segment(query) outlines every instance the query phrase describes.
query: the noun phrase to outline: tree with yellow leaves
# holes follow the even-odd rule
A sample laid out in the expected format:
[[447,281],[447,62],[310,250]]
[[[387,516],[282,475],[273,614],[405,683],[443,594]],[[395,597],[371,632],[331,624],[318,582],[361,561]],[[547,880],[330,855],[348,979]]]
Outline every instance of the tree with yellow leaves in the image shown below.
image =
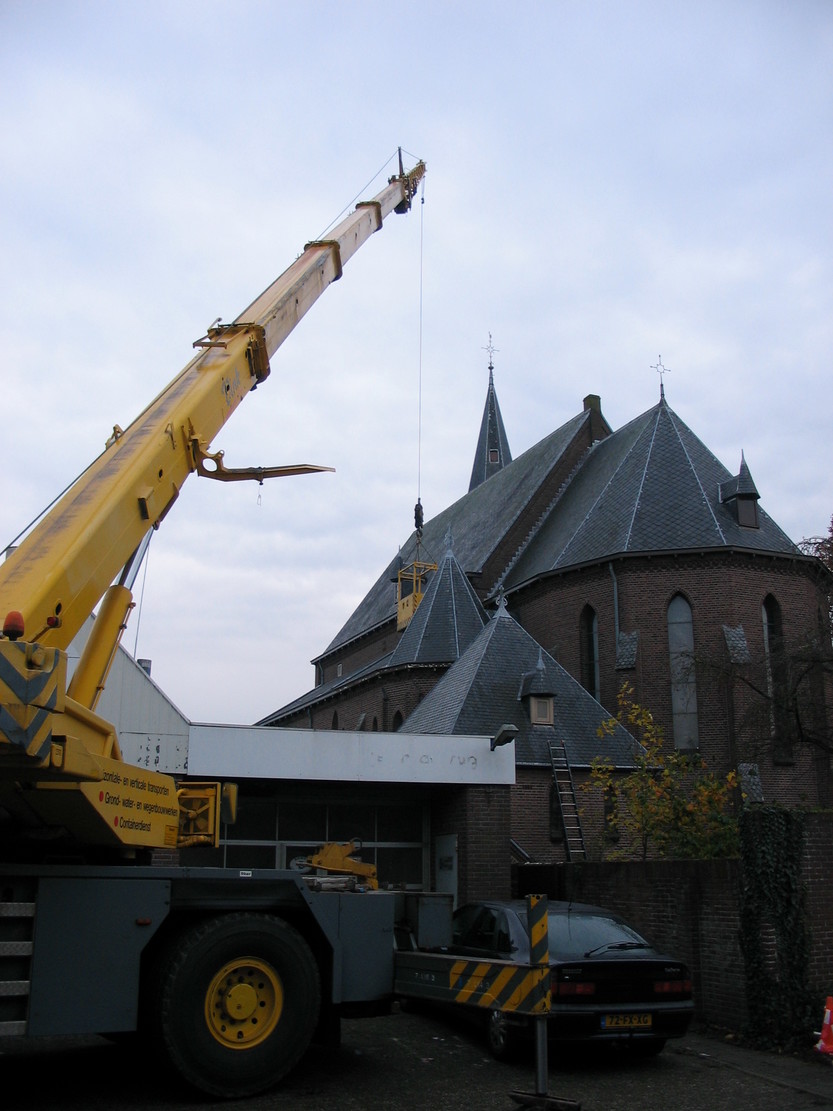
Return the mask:
[[734,770],[722,779],[710,771],[699,753],[666,748],[662,730],[648,709],[635,702],[633,687],[625,683],[619,692],[617,715],[603,722],[599,731],[600,736],[611,735],[618,724],[623,726],[638,743],[633,770],[623,773],[602,757],[592,761],[590,780],[584,785],[587,790],[600,789],[606,801],[605,812],[606,835],[620,843],[608,855],[625,856],[637,848],[644,860],[650,855],[674,858],[711,858],[733,856],[738,854],[738,824],[732,809],[732,795],[738,785]]

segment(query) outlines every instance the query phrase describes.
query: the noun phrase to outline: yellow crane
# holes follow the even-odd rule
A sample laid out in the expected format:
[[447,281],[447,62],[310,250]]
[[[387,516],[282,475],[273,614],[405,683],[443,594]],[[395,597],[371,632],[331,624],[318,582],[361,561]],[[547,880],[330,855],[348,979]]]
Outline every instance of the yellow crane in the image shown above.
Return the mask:
[[[159,527],[192,473],[222,481],[255,480],[325,469],[306,465],[228,469],[220,452],[211,452],[212,440],[247,394],[268,379],[271,357],[312,305],[391,212],[406,212],[426,168],[421,161],[409,172],[401,170],[376,197],[357,206],[326,239],[309,243],[297,260],[229,324],[215,323],[195,345],[196,355],[126,429],[115,427],[103,454],[97,458],[0,566],[0,804],[13,814],[22,801],[47,824],[66,828],[81,844],[135,850],[217,841],[223,800],[221,784],[177,784],[170,776],[124,764],[114,726],[95,712],[132,603],[129,585],[150,531]],[[71,680],[67,685],[67,647],[97,606],[93,631]]]

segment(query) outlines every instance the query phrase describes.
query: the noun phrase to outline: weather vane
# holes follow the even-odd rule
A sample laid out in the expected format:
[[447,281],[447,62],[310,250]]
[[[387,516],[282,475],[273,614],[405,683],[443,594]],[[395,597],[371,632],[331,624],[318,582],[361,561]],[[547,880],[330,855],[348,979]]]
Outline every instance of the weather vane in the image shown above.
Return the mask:
[[655,369],[660,376],[661,386],[661,397],[664,397],[664,379],[663,377],[665,373],[670,373],[670,368],[665,367],[662,362],[661,356],[658,356],[658,364],[652,365],[651,369]]
[[492,335],[490,331],[488,345],[484,349],[489,353],[489,370],[493,371],[493,355],[499,350],[492,344]]

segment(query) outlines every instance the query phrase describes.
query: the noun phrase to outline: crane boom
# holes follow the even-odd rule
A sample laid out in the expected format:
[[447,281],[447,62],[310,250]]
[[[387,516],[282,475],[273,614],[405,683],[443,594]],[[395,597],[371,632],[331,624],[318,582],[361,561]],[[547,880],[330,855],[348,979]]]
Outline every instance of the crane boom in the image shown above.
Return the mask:
[[[406,212],[426,167],[421,161],[410,172],[400,172],[374,199],[362,203],[336,227],[329,238],[307,244],[301,256],[229,325],[214,324],[194,346],[198,353],[125,430],[116,427],[105,449],[0,567],[0,615],[7,615],[0,641],[0,788],[14,786],[45,819],[77,827],[84,838],[137,845],[170,845],[183,834],[181,820],[201,807],[180,803],[167,776],[124,776],[115,729],[93,712],[133,599],[127,586],[118,581],[150,530],[159,526],[191,473],[221,479],[262,478],[326,468],[302,466],[228,470],[220,453],[211,454],[210,443],[246,395],[270,375],[270,358],[329,284],[339,278],[346,263],[392,211]],[[100,602],[96,629],[67,690],[65,650]],[[109,794],[132,811],[153,801],[138,826],[123,809],[114,816],[104,805],[103,781],[119,786]],[[214,812],[199,825],[211,825],[210,837],[216,837],[217,816]]]

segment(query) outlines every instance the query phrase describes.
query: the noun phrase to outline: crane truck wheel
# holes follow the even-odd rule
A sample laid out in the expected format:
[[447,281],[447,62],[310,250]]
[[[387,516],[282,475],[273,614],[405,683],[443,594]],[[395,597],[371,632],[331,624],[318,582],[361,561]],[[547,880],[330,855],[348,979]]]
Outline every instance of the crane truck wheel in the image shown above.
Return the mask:
[[294,928],[275,916],[239,912],[204,921],[180,935],[161,966],[158,993],[157,1033],[174,1068],[191,1085],[206,1094],[222,1098],[239,1098],[263,1092],[277,1083],[297,1063],[312,1040],[319,1016],[321,987],[317,963],[306,942]]
[[490,1011],[487,1016],[486,1033],[487,1045],[492,1056],[498,1060],[507,1061],[513,1059],[517,1049],[517,1043],[516,1028],[510,1025],[504,1012],[495,1009]]

